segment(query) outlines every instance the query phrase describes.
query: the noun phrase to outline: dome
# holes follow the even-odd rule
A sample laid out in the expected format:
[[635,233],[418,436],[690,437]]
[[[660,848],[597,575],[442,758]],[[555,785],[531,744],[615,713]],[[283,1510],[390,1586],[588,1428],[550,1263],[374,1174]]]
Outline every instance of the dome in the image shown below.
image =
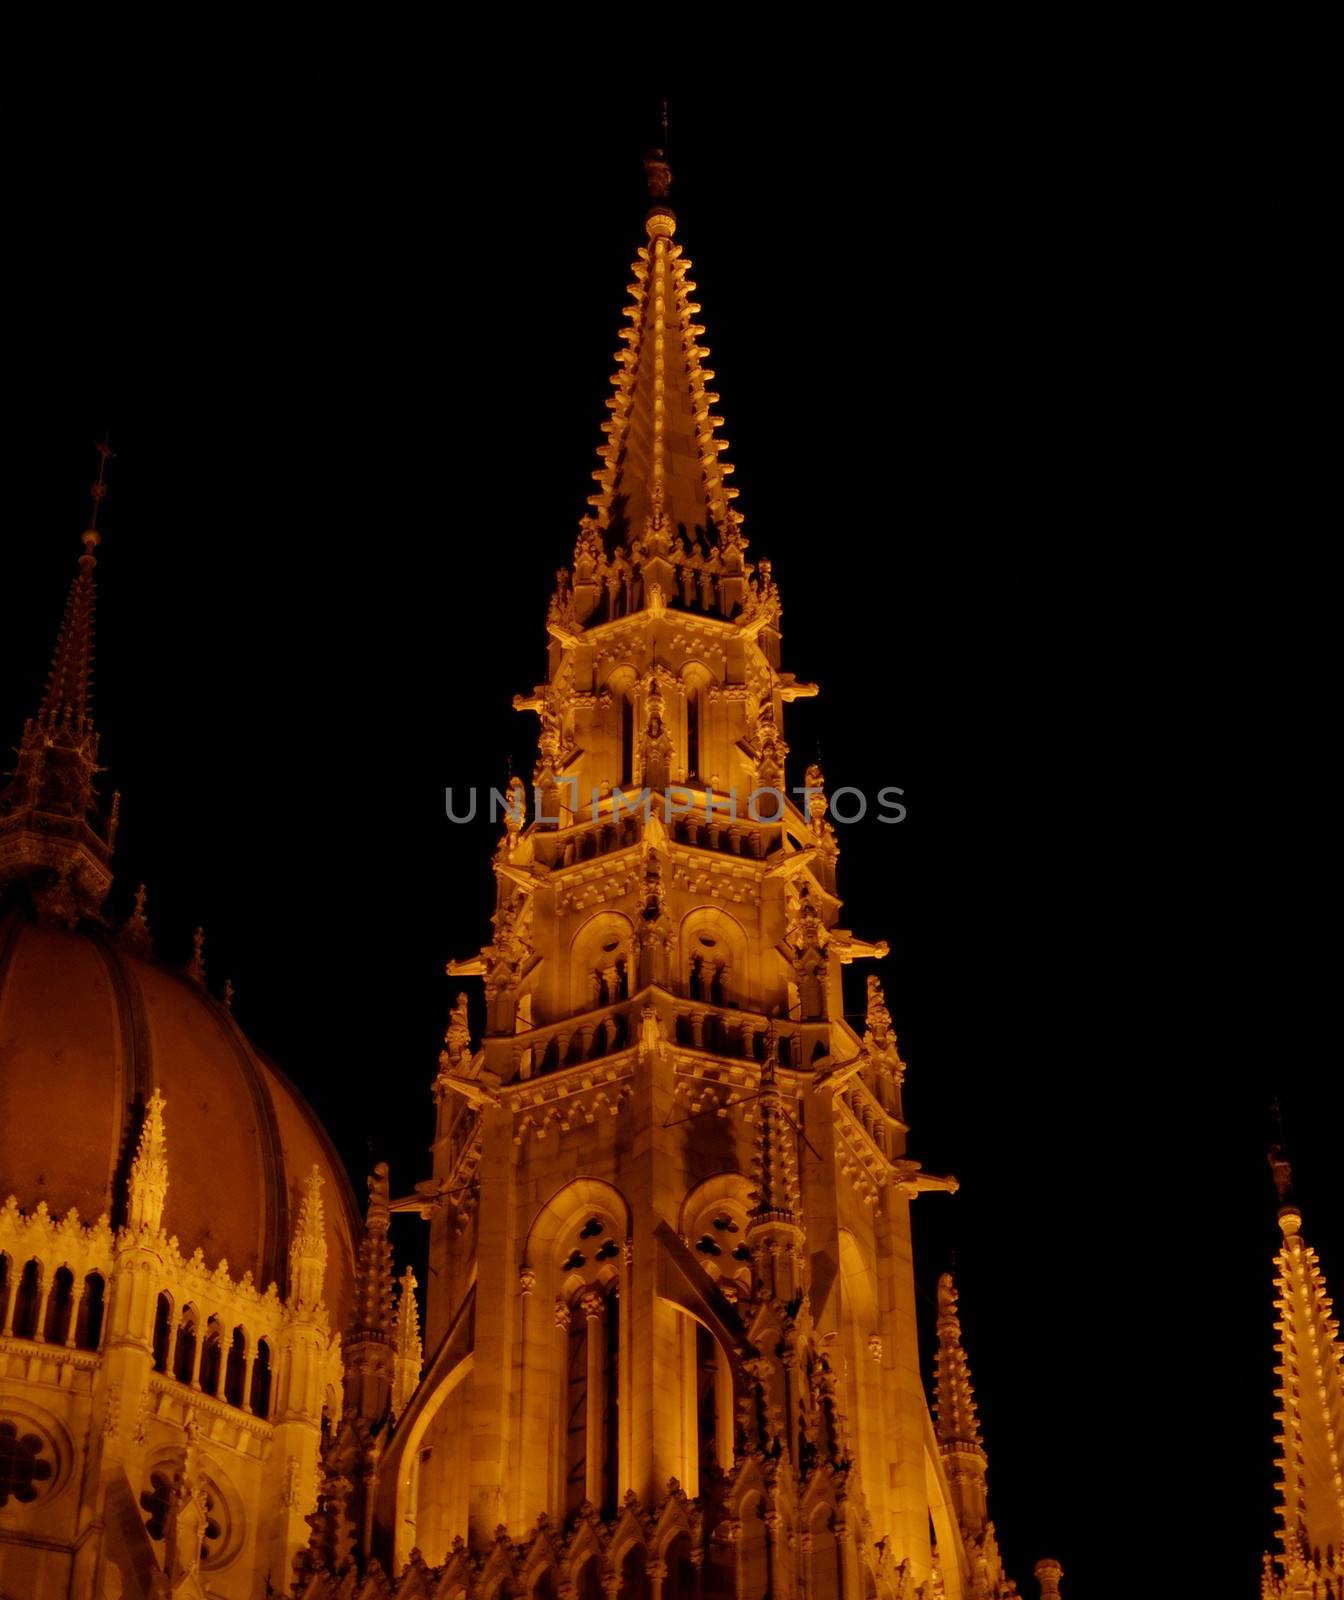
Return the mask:
[[127,1175],[138,1135],[141,1109],[157,1084],[164,1098],[169,1183],[162,1225],[188,1255],[199,1245],[210,1267],[224,1257],[235,1280],[248,1270],[261,1290],[272,1280],[286,1294],[288,1253],[304,1179],[316,1164],[322,1176],[328,1258],[324,1292],[333,1328],[344,1328],[350,1307],[358,1217],[349,1180],[323,1129],[295,1086],[244,1037],[228,1010],[191,979],[133,956],[88,922],[78,931],[36,923],[16,908],[0,918],[0,1200],[12,1192],[26,1212],[44,1201],[53,1217],[76,1207],[85,1222],[109,1212],[115,1225],[124,1218]]

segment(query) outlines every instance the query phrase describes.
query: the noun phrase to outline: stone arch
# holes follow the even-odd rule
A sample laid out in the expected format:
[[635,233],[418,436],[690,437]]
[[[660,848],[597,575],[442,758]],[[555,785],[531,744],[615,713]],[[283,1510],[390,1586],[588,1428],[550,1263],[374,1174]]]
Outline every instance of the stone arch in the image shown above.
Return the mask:
[[75,1342],[77,1347],[88,1350],[97,1350],[101,1343],[106,1305],[106,1278],[103,1272],[95,1269],[85,1275],[78,1303],[74,1326]]
[[619,1558],[621,1583],[620,1590],[621,1600],[651,1600],[652,1594],[646,1547],[638,1541],[630,1541]]
[[44,1279],[43,1266],[40,1260],[35,1257],[29,1259],[19,1271],[14,1303],[13,1332],[15,1337],[33,1339],[41,1332],[39,1325],[42,1309],[42,1295]]
[[578,1481],[580,1443],[585,1478],[593,1413],[588,1406],[590,1320],[575,1303],[593,1289],[605,1298],[601,1313],[593,1320],[592,1337],[604,1336],[600,1374],[603,1424],[599,1443],[603,1493],[617,1503],[630,1471],[631,1369],[629,1319],[620,1315],[619,1284],[624,1274],[630,1215],[626,1198],[604,1180],[581,1176],[560,1187],[538,1210],[528,1229],[518,1266],[523,1293],[520,1322],[522,1380],[515,1398],[515,1415],[522,1445],[515,1504],[547,1508],[556,1526],[563,1526],[585,1495],[576,1496],[570,1480]]
[[227,1403],[240,1408],[244,1405],[246,1368],[249,1349],[248,1335],[244,1326],[238,1324],[229,1333],[225,1352],[223,1381],[221,1393]]
[[570,942],[569,963],[570,985],[570,1012],[587,1012],[629,996],[635,981],[633,965],[633,925],[628,917],[618,912],[603,909],[588,918],[576,931]]
[[61,1264],[51,1275],[50,1288],[46,1298],[43,1332],[45,1343],[64,1344],[73,1331],[72,1322],[75,1312],[75,1274],[68,1264]]
[[[926,1439],[924,1456],[926,1489],[935,1544],[941,1555],[941,1569],[946,1600],[964,1600],[964,1588],[959,1554],[964,1546],[954,1509],[951,1505],[940,1459],[933,1455]],[[932,1431],[926,1424],[926,1432]]]
[[707,784],[712,765],[709,722],[710,692],[715,682],[714,674],[704,662],[693,658],[683,664],[680,674],[683,701],[681,737],[677,749],[684,753],[683,764],[687,780],[697,779]]
[[265,1336],[258,1340],[253,1365],[249,1398],[250,1408],[255,1415],[264,1419],[269,1417],[272,1380],[273,1376],[271,1364],[271,1343]]
[[840,1600],[844,1592],[843,1575],[843,1554],[837,1533],[834,1509],[825,1503],[816,1506],[807,1524],[807,1556],[809,1587],[809,1600]]
[[424,1470],[433,1458],[421,1459],[433,1428],[435,1433],[450,1431],[455,1416],[470,1401],[474,1356],[468,1351],[427,1394],[424,1402],[413,1412],[404,1447],[400,1452],[396,1493],[396,1524],[399,1544],[398,1561],[408,1559],[409,1549],[400,1549],[402,1539],[416,1543],[433,1564],[449,1559],[448,1544],[456,1532],[466,1532],[466,1483],[448,1485],[437,1497],[448,1504],[439,1508],[435,1520],[428,1516],[430,1498],[437,1483],[442,1491],[442,1472]]
[[679,978],[683,994],[707,1004],[748,1006],[756,991],[756,975],[751,962],[751,945],[743,925],[722,907],[700,906],[687,913],[679,928]]
[[853,1231],[843,1227],[838,1231],[840,1261],[842,1346],[846,1370],[844,1403],[850,1427],[850,1436],[857,1449],[859,1472],[876,1526],[887,1527],[887,1471],[882,1395],[883,1351],[880,1339],[877,1296],[873,1272]]
[[606,777],[614,787],[631,788],[635,766],[635,751],[638,735],[638,677],[632,665],[622,663],[613,668],[602,685],[602,690],[610,699],[613,710],[613,722],[608,760],[609,772],[599,772],[599,778]]
[[168,1290],[161,1290],[157,1296],[152,1344],[153,1356],[153,1369],[163,1374],[168,1374],[173,1353],[174,1327],[174,1298]]
[[601,1554],[595,1550],[585,1554],[572,1565],[572,1580],[574,1600],[605,1600],[607,1592],[603,1583],[602,1560]]
[[195,1380],[198,1371],[199,1347],[203,1332],[197,1306],[190,1302],[182,1307],[177,1323],[172,1360],[172,1375],[178,1382],[189,1385]]
[[739,1526],[737,1542],[738,1594],[741,1600],[767,1600],[769,1593],[768,1556],[764,1521],[765,1498],[762,1492],[753,1491],[743,1496],[738,1514]]
[[660,1553],[665,1569],[660,1600],[696,1600],[699,1588],[697,1568],[693,1558],[693,1543],[691,1533],[686,1528],[673,1528],[664,1541]]

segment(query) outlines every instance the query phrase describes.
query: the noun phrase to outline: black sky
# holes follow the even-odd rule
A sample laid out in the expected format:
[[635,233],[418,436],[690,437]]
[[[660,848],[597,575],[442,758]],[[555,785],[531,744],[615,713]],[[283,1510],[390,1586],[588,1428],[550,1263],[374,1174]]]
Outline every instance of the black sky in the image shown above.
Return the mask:
[[[1326,521],[1310,502],[1333,443],[1304,383],[1325,333],[1319,225],[1254,125],[1215,141],[1175,118],[1170,137],[1032,102],[991,118],[956,104],[921,122],[836,76],[779,110],[767,92],[672,94],[673,199],[698,288],[753,556],[771,555],[783,595],[785,666],[823,686],[787,725],[798,773],[819,746],[830,783],[906,789],[907,822],[842,829],[841,888],[852,928],[893,945],[881,971],[906,1057],[913,1154],[965,1186],[915,1207],[924,1304],[954,1252],[991,1466],[991,1512],[1023,1590],[1040,1554],[1063,1559],[1067,1596],[1140,1593],[1148,1538],[1176,1530],[1177,1562],[1211,1594],[1250,1592],[1273,1521],[1270,1101],[1281,1098],[1310,1237],[1341,1288],[1334,835]],[[452,991],[441,964],[478,948],[488,929],[492,829],[449,826],[442,790],[530,769],[535,722],[509,708],[543,673],[545,601],[584,507],[643,199],[639,158],[653,137],[652,94],[513,95],[498,90],[380,129],[360,114],[276,146],[206,138],[198,168],[123,151],[87,267],[36,226],[20,234],[0,610],[0,736],[9,744],[35,703],[84,524],[95,436],[114,445],[99,572],[97,708],[110,784],[125,791],[115,913],[144,878],[160,954],[184,960],[201,921],[211,982],[234,978],[238,1019],[307,1091],[356,1173],[387,1157],[399,1191],[428,1173],[429,1085]]]

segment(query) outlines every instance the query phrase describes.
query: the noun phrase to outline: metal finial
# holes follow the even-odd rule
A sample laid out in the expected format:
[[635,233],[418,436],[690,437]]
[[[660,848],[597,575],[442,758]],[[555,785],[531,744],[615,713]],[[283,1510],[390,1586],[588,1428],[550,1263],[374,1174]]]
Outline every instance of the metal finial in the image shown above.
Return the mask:
[[107,492],[105,474],[108,461],[115,458],[109,443],[109,436],[105,436],[104,441],[95,445],[100,457],[100,462],[98,478],[90,487],[92,502],[90,524],[82,539],[90,551],[99,541],[97,530],[97,522],[100,509]]
[[666,200],[672,180],[672,174],[664,149],[658,148],[649,151],[644,158],[643,164],[650,196],[656,200]]
[[1291,1202],[1292,1192],[1292,1169],[1281,1144],[1275,1143],[1269,1150],[1268,1159],[1281,1207]]

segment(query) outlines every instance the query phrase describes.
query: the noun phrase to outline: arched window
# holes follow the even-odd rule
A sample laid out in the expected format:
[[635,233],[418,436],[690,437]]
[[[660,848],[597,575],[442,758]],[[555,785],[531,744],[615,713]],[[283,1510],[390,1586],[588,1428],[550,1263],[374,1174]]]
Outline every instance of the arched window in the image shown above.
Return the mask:
[[228,1404],[241,1408],[244,1403],[244,1388],[246,1368],[246,1334],[240,1325],[233,1330],[227,1356],[224,1384],[224,1397]]
[[687,741],[687,778],[698,777],[700,773],[700,746],[701,690],[695,687],[688,687],[686,695]]
[[31,1259],[23,1267],[19,1281],[15,1307],[14,1324],[14,1336],[21,1338],[36,1338],[38,1331],[38,1320],[41,1297],[41,1265],[36,1259]]
[[173,1375],[180,1384],[191,1384],[196,1370],[196,1353],[198,1336],[197,1315],[195,1307],[187,1306],[183,1311],[177,1332],[173,1363]]
[[168,1373],[172,1335],[173,1305],[170,1296],[162,1291],[157,1298],[153,1338],[153,1369],[164,1374]]
[[632,1545],[627,1551],[622,1561],[620,1593],[622,1600],[650,1600],[651,1592],[650,1579],[647,1571],[645,1550],[639,1545]]
[[270,1349],[268,1341],[263,1338],[258,1341],[256,1356],[253,1367],[251,1393],[251,1410],[257,1417],[268,1418],[271,1382]]
[[0,1330],[5,1329],[8,1318],[10,1292],[12,1285],[12,1268],[10,1259],[8,1255],[0,1252]]
[[97,1350],[100,1344],[103,1326],[105,1303],[105,1280],[99,1272],[92,1272],[86,1275],[78,1312],[75,1342],[80,1349]]
[[218,1396],[223,1372],[223,1360],[224,1354],[222,1326],[217,1316],[211,1315],[207,1322],[204,1347],[201,1360],[200,1387],[209,1395]]
[[57,1269],[53,1277],[51,1290],[47,1300],[43,1336],[47,1343],[64,1344],[69,1336],[71,1319],[74,1309],[73,1298],[74,1274],[68,1267],[63,1266]]
[[809,1560],[811,1585],[809,1593],[813,1600],[839,1600],[843,1592],[842,1566],[840,1545],[835,1535],[833,1515],[827,1507],[819,1506],[814,1514],[810,1530],[811,1542]]

